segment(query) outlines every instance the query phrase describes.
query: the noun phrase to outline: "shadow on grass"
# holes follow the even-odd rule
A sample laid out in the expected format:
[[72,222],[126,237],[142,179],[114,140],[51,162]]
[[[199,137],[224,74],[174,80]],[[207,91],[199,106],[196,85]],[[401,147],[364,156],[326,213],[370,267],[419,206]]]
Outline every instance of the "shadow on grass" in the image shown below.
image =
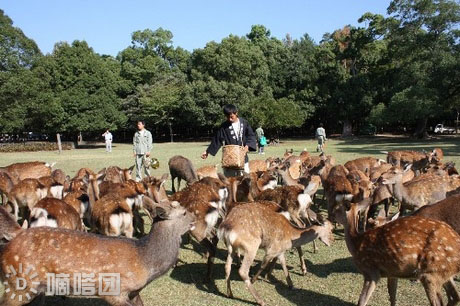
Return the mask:
[[[407,138],[372,137],[368,138],[354,138],[346,139],[336,144],[335,145],[338,152],[363,154],[378,155],[383,155],[382,151],[407,150],[415,150],[419,151],[423,150],[430,151],[436,147],[441,147],[446,155],[452,156],[460,154],[460,139],[456,137],[443,138],[445,137],[431,138],[426,140],[422,140]],[[366,148],[361,147],[366,145],[373,146]],[[449,144],[449,148],[445,146]]]
[[[55,297],[45,297],[43,305],[50,306],[60,306],[64,305],[69,306],[78,306],[82,305],[89,306],[107,306],[111,305],[102,299],[98,298],[85,298],[67,297],[63,297],[57,296]],[[26,305],[37,306],[41,305],[38,298],[32,302]]]
[[[225,292],[220,292],[216,286],[214,282],[210,283],[205,283],[204,276],[206,275],[207,267],[206,263],[186,263],[178,266],[171,272],[170,277],[182,283],[194,285],[199,290],[211,293],[221,297],[227,297]],[[224,264],[214,264],[213,273],[213,280],[221,279],[225,279]],[[240,281],[244,285],[241,280],[237,272],[238,269],[233,265],[232,268],[232,272],[230,278],[233,281]],[[251,304],[256,305],[255,301],[244,300],[237,297],[232,298],[236,302],[242,302]]]
[[319,306],[342,305],[355,305],[352,303],[346,302],[337,297],[324,294],[321,293],[303,289],[298,289],[294,287],[294,289],[289,289],[286,285],[278,282],[275,286],[276,291],[291,303],[297,305],[312,305]]

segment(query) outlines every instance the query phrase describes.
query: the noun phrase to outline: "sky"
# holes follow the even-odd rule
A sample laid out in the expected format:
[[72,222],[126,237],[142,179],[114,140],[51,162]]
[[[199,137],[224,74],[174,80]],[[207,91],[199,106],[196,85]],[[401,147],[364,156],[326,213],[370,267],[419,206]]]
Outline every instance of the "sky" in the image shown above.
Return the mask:
[[134,31],[149,28],[154,30],[160,27],[169,30],[173,33],[173,44],[191,51],[197,48],[204,48],[207,42],[214,41],[219,42],[230,34],[242,36],[249,33],[252,25],[261,24],[268,28],[273,36],[282,39],[289,33],[295,40],[307,33],[317,43],[321,40],[324,33],[333,31],[349,24],[359,26],[357,19],[367,11],[384,15],[391,0],[283,0],[195,0],[181,1],[133,0],[129,1],[111,0],[1,0],[0,7],[13,21],[13,25],[22,29],[27,36],[35,41],[44,54],[52,52],[55,42],[65,41],[84,40],[98,53],[116,56],[118,52],[131,45],[131,35]]

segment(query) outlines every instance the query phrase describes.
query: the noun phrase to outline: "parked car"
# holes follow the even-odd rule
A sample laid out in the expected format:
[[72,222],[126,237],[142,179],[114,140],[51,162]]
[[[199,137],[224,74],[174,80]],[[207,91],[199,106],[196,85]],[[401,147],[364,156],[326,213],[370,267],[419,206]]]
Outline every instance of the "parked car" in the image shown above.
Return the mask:
[[451,127],[447,127],[442,124],[437,124],[434,130],[434,133],[439,134],[451,134],[455,133],[455,129]]

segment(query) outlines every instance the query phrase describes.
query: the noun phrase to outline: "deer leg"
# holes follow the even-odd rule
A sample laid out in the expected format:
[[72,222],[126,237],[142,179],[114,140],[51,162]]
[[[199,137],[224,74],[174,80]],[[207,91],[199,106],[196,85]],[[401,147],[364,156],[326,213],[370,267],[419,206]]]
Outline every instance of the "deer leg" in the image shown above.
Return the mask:
[[396,306],[396,298],[398,279],[396,278],[388,278],[387,281],[387,286],[390,299],[390,302],[391,306]]
[[144,305],[142,300],[139,294],[139,292],[137,292],[135,296],[131,297],[130,298],[131,303],[135,306],[142,306]]
[[254,283],[259,277],[262,272],[271,262],[273,258],[272,256],[269,256],[266,254],[263,259],[263,261],[260,267],[256,273],[254,275],[251,280],[252,283]]
[[430,278],[425,276],[421,280],[422,283],[424,287],[426,294],[431,306],[443,306],[442,299],[440,301],[439,292],[439,291],[435,283]]
[[283,271],[285,275],[286,279],[289,289],[291,289],[293,288],[293,284],[289,274],[289,272],[286,265],[286,261],[285,258],[284,253],[283,253],[279,255],[278,258],[280,261]]
[[227,287],[227,297],[232,298],[233,298],[233,294],[231,288],[231,283],[230,279],[231,269],[233,259],[232,255],[233,251],[231,244],[227,246],[228,250],[228,253],[226,262],[225,267],[225,276]]
[[180,177],[177,177],[178,184],[177,189],[177,191],[180,191],[181,179]]
[[176,192],[175,187],[174,180],[175,182],[175,176],[172,176],[171,174],[172,186],[172,192],[175,193]]
[[448,304],[446,305],[451,306],[455,305],[460,301],[460,297],[458,292],[456,289],[455,284],[452,278],[447,282],[443,285],[443,286],[447,294],[448,300]]
[[273,258],[271,262],[270,263],[270,264],[267,269],[267,271],[265,275],[265,279],[268,279],[271,275],[272,277],[272,273],[275,265],[277,261],[277,258]]
[[389,199],[385,199],[384,201],[384,205],[385,215],[387,217],[389,216],[390,202],[390,200]]
[[205,282],[211,282],[212,280],[212,276],[213,264],[216,252],[218,240],[217,237],[213,237],[211,241],[207,239],[203,239],[200,243],[202,245],[207,249],[207,275],[205,279]]
[[376,279],[366,278],[365,279],[362,291],[358,302],[358,306],[366,306],[372,294],[375,289],[377,280]]
[[296,247],[297,250],[299,255],[300,263],[303,277],[304,276],[307,274],[307,269],[304,258],[303,257],[303,252],[301,248],[301,246]]
[[243,281],[245,282],[246,286],[252,295],[259,305],[265,305],[264,301],[263,301],[257,293],[253,286],[249,277],[249,270],[253,261],[254,261],[257,252],[257,248],[256,250],[250,250],[246,253],[245,253],[242,264],[239,270],[239,274]]

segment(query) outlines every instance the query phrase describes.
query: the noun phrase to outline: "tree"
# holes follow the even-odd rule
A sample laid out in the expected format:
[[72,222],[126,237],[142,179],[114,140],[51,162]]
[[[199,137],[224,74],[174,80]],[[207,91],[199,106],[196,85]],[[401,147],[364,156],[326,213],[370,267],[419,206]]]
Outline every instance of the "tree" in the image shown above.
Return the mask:
[[[390,111],[395,115],[392,120],[403,120],[409,124],[418,123],[414,134],[418,137],[426,137],[426,127],[428,119],[438,116],[444,108],[454,109],[460,93],[458,67],[458,32],[455,28],[460,21],[460,6],[456,1],[442,0],[425,1],[405,0],[396,0],[391,2],[388,12],[392,21],[388,34],[390,55],[398,71],[394,93],[389,105]],[[407,112],[400,112],[401,108]]]
[[11,71],[20,68],[29,68],[33,65],[34,61],[42,55],[36,43],[31,39],[25,36],[21,29],[13,26],[13,21],[8,16],[4,14],[4,11],[0,9],[0,71]]
[[59,125],[55,124],[55,131],[72,133],[97,131],[109,128],[113,130],[123,126],[126,120],[125,116],[121,111],[121,100],[118,95],[120,88],[121,81],[114,67],[111,59],[104,58],[95,53],[84,41],[74,41],[71,45],[64,43],[56,44],[52,54],[48,55],[36,66],[41,68],[43,77],[47,79],[53,92],[53,102],[57,101],[64,112],[62,120]]

